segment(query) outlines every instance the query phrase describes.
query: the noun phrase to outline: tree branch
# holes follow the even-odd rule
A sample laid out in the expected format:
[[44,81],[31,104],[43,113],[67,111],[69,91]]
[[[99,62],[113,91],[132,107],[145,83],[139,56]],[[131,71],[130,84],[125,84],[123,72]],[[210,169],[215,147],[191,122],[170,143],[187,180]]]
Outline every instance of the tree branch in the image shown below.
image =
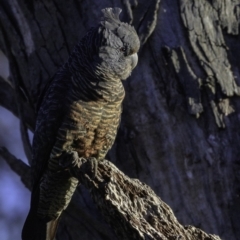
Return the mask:
[[170,207],[159,198],[150,187],[136,179],[132,179],[128,177],[109,161],[105,160],[99,161],[97,164],[97,174],[94,173],[93,160],[90,159],[86,160],[78,159],[73,161],[70,170],[90,192],[95,203],[100,210],[105,219],[115,231],[115,232],[119,239],[200,239],[219,240],[220,238],[215,235],[208,234],[199,229],[192,226],[182,226],[177,220]]
[[30,171],[31,171],[30,167],[22,161],[23,160],[18,159],[13,155],[4,147],[0,147],[0,156],[2,156],[6,161],[12,170],[20,176],[22,181],[26,187],[30,190],[31,190],[31,175]]

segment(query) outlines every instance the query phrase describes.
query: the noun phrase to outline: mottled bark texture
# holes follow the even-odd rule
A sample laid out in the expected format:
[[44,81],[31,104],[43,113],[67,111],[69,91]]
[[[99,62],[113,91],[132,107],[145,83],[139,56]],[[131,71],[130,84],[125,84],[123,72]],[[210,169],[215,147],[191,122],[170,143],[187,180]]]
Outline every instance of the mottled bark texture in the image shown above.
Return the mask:
[[[142,45],[139,55],[139,62],[131,77],[124,83],[126,91],[121,124],[115,144],[107,158],[130,177],[136,178],[150,186],[159,197],[170,206],[181,224],[197,226],[207,232],[218,235],[224,239],[240,239],[240,150],[239,146],[240,140],[240,101],[239,97],[240,76],[238,59],[240,59],[240,39],[239,32],[240,0],[234,0],[162,0],[158,8],[159,1],[129,0],[116,1],[102,0],[83,1],[73,0],[66,3],[62,1],[36,1],[2,0],[0,4],[0,48],[9,59],[11,76],[8,81],[0,77],[0,104],[11,111],[21,119],[21,130],[26,152],[29,158],[31,150],[26,130],[33,130],[35,123],[35,108],[38,98],[49,79],[64,62],[75,44],[100,17],[102,7],[119,7],[123,8],[122,19],[134,25],[140,37]],[[77,239],[115,239],[114,233],[104,221],[90,197],[88,189],[79,187],[68,209],[63,216],[58,233],[58,239],[64,240]],[[129,180],[133,189],[137,183],[139,187],[136,193],[152,191],[137,181]],[[172,216],[168,220],[174,218],[166,205],[162,201],[160,205]],[[161,200],[157,197],[152,200],[152,206]],[[106,164],[103,169],[107,170],[110,165]],[[192,231],[190,226],[183,231]],[[185,239],[203,239],[205,238],[189,238]],[[149,200],[146,196],[146,206]],[[112,180],[119,181],[119,177]],[[179,239],[174,237],[168,239]]]

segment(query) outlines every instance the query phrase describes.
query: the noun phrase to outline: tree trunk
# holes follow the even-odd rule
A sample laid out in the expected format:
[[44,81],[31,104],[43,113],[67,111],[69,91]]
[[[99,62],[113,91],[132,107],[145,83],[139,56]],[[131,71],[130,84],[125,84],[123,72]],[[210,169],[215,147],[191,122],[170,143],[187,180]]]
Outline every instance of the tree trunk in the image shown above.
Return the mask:
[[[42,0],[38,1],[2,0],[0,4],[0,48],[9,59],[11,76],[8,81],[0,77],[0,104],[11,111],[21,119],[21,128],[26,154],[30,160],[31,150],[26,129],[34,130],[36,116],[35,109],[39,97],[49,79],[66,60],[73,47],[89,28],[97,24],[101,16],[101,9],[107,7],[119,7],[123,8],[122,19],[134,25],[140,37],[142,45],[139,54],[139,63],[129,79],[124,83],[126,91],[121,124],[116,141],[107,158],[130,177],[136,178],[150,186],[163,201],[170,205],[180,223],[198,227],[207,232],[216,234],[225,239],[240,239],[240,183],[240,150],[238,146],[240,141],[239,117],[240,107],[240,79],[238,59],[240,59],[239,31],[240,1],[220,0],[173,0],[151,1],[138,0],[106,1],[81,1],[73,0],[67,2]],[[58,233],[58,240],[83,239],[115,239],[113,231],[103,221],[102,215],[98,212],[86,188],[79,187],[61,221]]]

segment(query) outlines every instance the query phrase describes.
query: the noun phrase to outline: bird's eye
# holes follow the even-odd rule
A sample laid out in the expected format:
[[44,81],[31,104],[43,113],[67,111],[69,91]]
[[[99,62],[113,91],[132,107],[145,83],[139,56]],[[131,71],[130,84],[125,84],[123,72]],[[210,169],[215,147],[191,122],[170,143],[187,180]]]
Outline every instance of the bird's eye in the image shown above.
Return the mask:
[[128,46],[124,46],[120,48],[120,51],[126,56],[130,55],[129,54],[129,50],[130,50]]
[[124,46],[125,47],[121,47],[120,50],[120,51],[125,53],[127,48]]

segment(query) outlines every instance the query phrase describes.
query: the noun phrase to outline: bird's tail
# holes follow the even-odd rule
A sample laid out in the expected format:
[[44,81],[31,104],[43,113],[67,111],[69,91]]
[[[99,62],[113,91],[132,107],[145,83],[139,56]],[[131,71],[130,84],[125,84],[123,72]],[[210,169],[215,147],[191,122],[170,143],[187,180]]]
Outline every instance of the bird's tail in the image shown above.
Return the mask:
[[56,234],[58,224],[60,217],[59,217],[55,219],[48,220],[50,219],[44,219],[40,218],[37,214],[37,206],[36,201],[39,197],[39,190],[35,190],[31,200],[31,207],[23,227],[22,234],[22,240],[54,240],[54,238]]
[[41,219],[36,218],[36,216],[32,217],[30,212],[25,222],[22,232],[22,240],[54,240],[55,238],[56,233],[58,224],[60,218],[52,220],[51,220],[48,222]]
[[70,175],[69,171],[55,172],[49,172],[42,177],[41,183],[35,185],[32,192],[31,203],[30,210],[23,228],[22,235],[22,240],[53,240],[55,236],[57,229],[58,224],[62,211],[67,207],[78,184],[78,180]]

